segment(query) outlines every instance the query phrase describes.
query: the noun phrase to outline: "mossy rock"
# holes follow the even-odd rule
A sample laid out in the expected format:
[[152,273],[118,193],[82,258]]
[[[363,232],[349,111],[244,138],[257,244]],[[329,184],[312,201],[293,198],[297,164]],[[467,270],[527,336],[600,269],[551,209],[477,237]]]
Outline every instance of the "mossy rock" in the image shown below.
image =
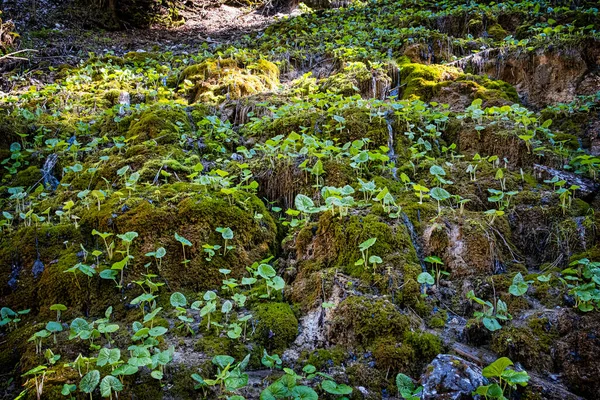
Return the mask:
[[508,357],[515,362],[521,362],[525,368],[540,371],[545,371],[550,370],[553,366],[553,362],[551,354],[551,344],[556,339],[557,334],[549,323],[547,319],[532,319],[529,324],[534,328],[528,327],[505,327],[493,334],[492,343],[492,349],[500,355]]
[[[364,216],[353,215],[341,221],[329,213],[324,213],[320,218],[315,231],[312,227],[305,227],[304,230],[310,230],[312,235],[306,232],[298,234],[304,240],[297,243],[297,258],[316,260],[326,265],[339,267],[352,276],[367,278],[372,273],[370,265],[366,269],[364,264],[357,265],[357,260],[361,259],[360,244],[370,238],[376,238],[376,242],[369,250],[369,255],[379,255],[383,260],[383,264],[379,265],[378,269],[383,270],[389,266],[398,270],[408,263],[417,263],[418,259],[406,227],[400,223],[391,224],[374,214],[368,214]],[[311,241],[307,240],[312,236]]]
[[499,24],[496,23],[488,28],[487,31],[490,36],[496,40],[503,40],[508,34],[506,30]]
[[182,83],[187,80],[192,83],[193,87],[188,93],[191,102],[220,103],[227,99],[237,99],[255,94],[275,90],[279,84],[279,68],[273,63],[262,58],[252,63],[245,64],[230,58],[221,60],[211,59],[188,67],[182,71],[179,79]]
[[254,315],[257,321],[257,326],[253,339],[266,348],[270,352],[281,353],[293,342],[298,334],[298,321],[291,308],[287,303],[274,303],[266,303],[257,305],[254,309]]
[[387,300],[383,299],[374,299],[358,296],[350,296],[340,303],[336,309],[336,313],[332,322],[331,333],[331,341],[337,344],[366,346],[372,343],[377,337],[386,336],[401,338],[409,326],[409,318],[401,314],[393,304]]
[[436,94],[439,89],[439,84],[444,81],[453,80],[460,76],[461,72],[458,68],[439,65],[428,65],[410,62],[407,57],[402,57],[398,63],[400,70],[400,79],[401,83],[404,87],[402,94],[402,99],[419,99],[424,101],[428,101]]
[[333,348],[323,349],[319,348],[302,354],[301,358],[306,360],[306,363],[315,366],[317,370],[322,371],[332,367],[340,366],[348,357],[347,351],[339,347],[331,347]]
[[172,143],[179,140],[181,133],[190,133],[192,129],[188,116],[182,107],[174,107],[157,105],[143,111],[139,116],[133,119],[126,134],[126,138],[130,139],[134,138],[141,141],[152,139],[160,140],[160,143]]

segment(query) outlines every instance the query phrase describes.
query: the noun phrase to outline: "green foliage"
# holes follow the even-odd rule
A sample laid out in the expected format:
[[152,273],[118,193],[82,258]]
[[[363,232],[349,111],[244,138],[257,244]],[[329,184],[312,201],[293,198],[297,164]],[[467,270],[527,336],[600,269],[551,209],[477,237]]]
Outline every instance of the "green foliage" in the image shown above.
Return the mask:
[[396,375],[395,382],[399,393],[403,399],[410,400],[416,400],[421,398],[420,396],[422,392],[423,387],[416,387],[413,382],[411,378],[404,374],[400,373]]
[[518,386],[526,386],[530,378],[526,371],[517,371],[509,367],[513,365],[512,361],[506,357],[501,357],[488,366],[483,369],[482,373],[484,377],[494,379],[499,383],[493,383],[488,385],[480,386],[473,393],[473,395],[477,394],[491,399],[505,399],[504,393],[508,387],[514,389]]
[[512,319],[512,316],[508,313],[506,303],[499,299],[497,301],[495,306],[491,302],[483,300],[475,296],[472,290],[467,295],[468,299],[473,301],[482,306],[483,310],[474,312],[474,316],[477,320],[482,322],[485,328],[493,332],[502,328],[499,321],[506,321]]

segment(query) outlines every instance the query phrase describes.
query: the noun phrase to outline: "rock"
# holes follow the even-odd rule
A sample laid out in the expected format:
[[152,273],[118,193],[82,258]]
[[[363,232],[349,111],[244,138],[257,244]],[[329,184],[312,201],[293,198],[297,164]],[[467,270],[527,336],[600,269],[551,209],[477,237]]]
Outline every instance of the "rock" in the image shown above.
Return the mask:
[[581,197],[585,199],[593,199],[600,189],[600,185],[592,180],[573,173],[571,172],[559,170],[538,164],[534,164],[534,170],[536,177],[540,180],[549,180],[556,176],[561,180],[567,181],[566,187],[573,185],[580,186],[576,193]]
[[459,357],[446,354],[440,354],[427,366],[426,371],[421,377],[424,399],[446,399],[450,400],[468,399],[472,398],[471,394],[478,386],[488,384],[487,380],[482,375],[482,371],[478,366]]

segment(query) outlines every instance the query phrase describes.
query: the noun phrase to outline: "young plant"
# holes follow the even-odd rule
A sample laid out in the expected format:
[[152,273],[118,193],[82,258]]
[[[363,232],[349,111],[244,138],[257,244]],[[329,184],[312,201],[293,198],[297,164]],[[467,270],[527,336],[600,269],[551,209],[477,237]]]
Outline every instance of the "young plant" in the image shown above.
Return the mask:
[[26,385],[33,384],[36,394],[37,400],[41,400],[43,392],[44,385],[46,377],[46,374],[50,373],[54,373],[54,371],[49,371],[46,366],[40,365],[23,374],[22,377],[32,377],[27,379]]
[[419,197],[419,204],[423,204],[423,199],[425,199],[429,197],[428,193],[429,191],[430,190],[426,187],[416,183],[414,184],[413,185],[413,189],[417,194]]
[[221,234],[221,235],[224,240],[223,250],[223,254],[224,256],[227,252],[227,251],[231,250],[235,248],[235,246],[228,245],[228,241],[233,239],[234,235],[233,231],[228,227],[219,227],[215,229],[217,230],[216,231]]
[[533,283],[533,281],[525,281],[521,273],[519,271],[514,277],[512,283],[509,288],[509,293],[513,295],[518,297],[524,295],[527,291],[529,287],[529,284]]
[[115,244],[113,240],[109,244],[107,239],[111,236],[113,236],[113,233],[106,233],[108,232],[101,233],[95,229],[92,231],[92,235],[96,235],[101,237],[104,243],[106,251],[107,251],[108,259],[112,260],[114,253]]
[[368,251],[375,243],[377,239],[377,238],[373,237],[368,239],[360,244],[359,245],[359,249],[361,253],[362,257],[362,258],[356,261],[355,266],[364,265],[365,269],[368,269],[369,258]]
[[259,297],[264,298],[271,298],[271,289],[278,291],[283,290],[285,284],[284,280],[280,277],[276,275],[276,271],[268,264],[260,264],[257,269],[256,272],[257,275],[264,279],[266,285],[267,293]]
[[435,256],[427,256],[429,257],[425,257],[424,261],[431,264],[432,268],[433,276],[435,276],[435,282],[436,286],[439,286],[441,275],[445,275],[447,276],[450,274],[446,271],[442,270],[442,266],[445,264],[443,262],[439,257]]
[[484,396],[484,398],[497,399],[501,400],[507,398],[503,395],[508,388],[514,389],[518,386],[526,386],[530,378],[526,371],[517,371],[510,367],[514,365],[512,361],[506,357],[501,357],[488,366],[483,369],[482,373],[484,377],[495,380],[497,382],[480,386],[471,394]]
[[182,263],[185,264],[190,263],[188,262],[191,261],[186,259],[185,250],[185,246],[192,246],[192,244],[189,240],[182,236],[181,236],[177,233],[175,233],[174,236],[177,241],[182,244],[183,257],[184,259]]
[[406,400],[420,400],[423,389],[423,386],[416,387],[411,378],[404,374],[400,373],[396,375],[395,380],[399,395]]
[[444,189],[439,187],[436,187],[432,189],[431,188],[430,195],[433,199],[437,201],[438,209],[438,217],[439,217],[441,213],[441,209],[440,202],[449,199],[451,196],[449,192]]
[[50,306],[50,310],[52,311],[56,311],[57,313],[57,317],[56,321],[60,321],[61,313],[62,311],[66,311],[67,309],[67,307],[65,305],[61,304],[54,304]]
[[498,320],[502,320],[504,321],[512,319],[512,317],[508,312],[506,303],[498,299],[495,307],[491,302],[483,300],[475,296],[472,289],[467,295],[467,298],[474,301],[483,307],[483,311],[478,311],[474,312],[475,319],[482,322],[485,328],[493,332],[502,328]]

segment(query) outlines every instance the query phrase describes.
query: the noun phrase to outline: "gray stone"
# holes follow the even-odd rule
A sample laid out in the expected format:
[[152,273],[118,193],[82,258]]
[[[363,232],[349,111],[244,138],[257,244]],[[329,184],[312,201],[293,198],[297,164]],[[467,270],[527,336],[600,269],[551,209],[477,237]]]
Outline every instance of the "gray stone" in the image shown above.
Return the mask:
[[478,386],[488,384],[487,380],[482,375],[481,368],[474,364],[456,356],[444,354],[439,354],[428,366],[425,373],[421,377],[424,399],[446,399],[450,400],[469,399],[473,398],[471,394]]

